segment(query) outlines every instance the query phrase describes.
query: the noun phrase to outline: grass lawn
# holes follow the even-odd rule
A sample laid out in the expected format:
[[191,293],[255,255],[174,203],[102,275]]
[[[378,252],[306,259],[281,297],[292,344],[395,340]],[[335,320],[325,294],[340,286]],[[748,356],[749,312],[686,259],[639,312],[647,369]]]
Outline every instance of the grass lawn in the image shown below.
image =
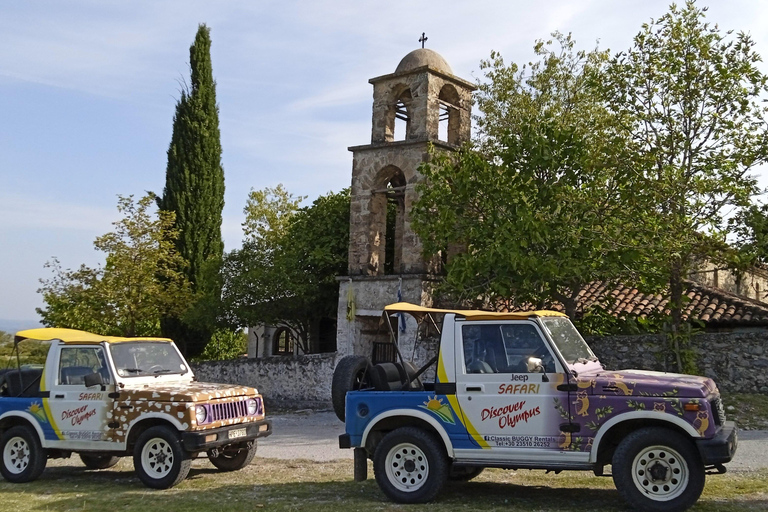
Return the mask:
[[[113,469],[87,472],[76,456],[66,461],[52,461],[40,479],[28,484],[11,484],[0,480],[0,511],[46,511],[155,512],[195,512],[331,510],[335,512],[358,511],[422,510],[447,511],[493,510],[509,512],[558,511],[627,511],[610,478],[597,478],[588,473],[567,472],[557,475],[536,471],[508,471],[489,469],[471,482],[448,485],[436,503],[420,506],[401,506],[386,501],[372,477],[370,468],[368,481],[360,483],[352,481],[352,461],[315,462],[304,460],[257,459],[247,469],[232,473],[219,473],[205,458],[195,461],[189,478],[173,489],[156,492],[143,487],[134,475],[131,458],[125,458]],[[768,510],[768,471],[756,473],[737,473],[708,477],[704,494],[693,511],[719,511]]]

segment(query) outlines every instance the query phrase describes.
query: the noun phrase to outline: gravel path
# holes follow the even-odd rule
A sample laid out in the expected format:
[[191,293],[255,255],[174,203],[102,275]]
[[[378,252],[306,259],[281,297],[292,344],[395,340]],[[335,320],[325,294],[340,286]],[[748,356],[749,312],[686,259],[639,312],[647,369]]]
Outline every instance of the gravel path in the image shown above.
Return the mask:
[[338,420],[335,414],[328,411],[318,412],[308,411],[282,414],[267,414],[273,423],[273,434],[258,442],[257,457],[263,457],[285,459],[309,459],[319,461],[325,461],[341,459],[353,459],[353,453],[352,449],[338,449],[338,436],[344,433],[344,423]]
[[[338,448],[338,436],[344,433],[344,424],[338,420],[333,412],[315,412],[307,410],[299,412],[276,414],[271,415],[274,433],[266,439],[259,441],[258,456],[283,459],[292,459],[301,458],[322,461],[345,459],[352,459],[352,450]],[[743,472],[768,468],[768,430],[739,431],[739,445],[734,460],[726,465],[729,471]]]

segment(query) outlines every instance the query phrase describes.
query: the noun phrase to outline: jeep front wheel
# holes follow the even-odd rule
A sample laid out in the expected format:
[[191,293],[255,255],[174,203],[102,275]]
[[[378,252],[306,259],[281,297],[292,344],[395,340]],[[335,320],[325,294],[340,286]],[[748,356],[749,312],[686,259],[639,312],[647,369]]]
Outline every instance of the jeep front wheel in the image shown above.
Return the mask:
[[134,466],[140,480],[148,487],[158,489],[165,489],[175,486],[186,478],[191,466],[191,460],[184,452],[177,433],[168,427],[162,426],[155,426],[149,428],[140,435],[134,448]]
[[665,428],[651,427],[634,431],[622,440],[614,453],[612,461],[612,472],[615,485],[626,502],[642,510],[657,512],[676,512],[686,510],[696,502],[702,493],[705,481],[705,471],[699,455],[691,441],[678,433]]
[[33,481],[41,475],[45,468],[47,460],[47,455],[40,442],[36,433],[31,427],[20,425],[9,428],[0,437],[0,450],[2,454],[0,461],[0,472],[7,481],[14,483],[21,483]]
[[373,458],[376,481],[384,493],[392,500],[399,503],[423,503],[431,501],[437,496],[448,478],[448,461],[442,445],[429,433],[421,429],[412,427],[401,427],[387,434],[377,446]]
[[248,441],[250,442],[241,443],[224,447],[215,451],[211,450],[207,452],[209,460],[216,468],[222,471],[234,471],[239,470],[251,463],[256,453],[256,441]]

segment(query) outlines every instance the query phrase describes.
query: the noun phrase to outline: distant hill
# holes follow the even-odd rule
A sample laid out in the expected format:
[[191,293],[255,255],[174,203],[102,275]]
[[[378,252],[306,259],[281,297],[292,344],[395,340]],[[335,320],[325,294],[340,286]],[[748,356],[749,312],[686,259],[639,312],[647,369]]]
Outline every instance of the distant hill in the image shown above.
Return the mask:
[[26,320],[4,319],[0,318],[0,331],[12,334],[21,330],[42,327],[39,320]]

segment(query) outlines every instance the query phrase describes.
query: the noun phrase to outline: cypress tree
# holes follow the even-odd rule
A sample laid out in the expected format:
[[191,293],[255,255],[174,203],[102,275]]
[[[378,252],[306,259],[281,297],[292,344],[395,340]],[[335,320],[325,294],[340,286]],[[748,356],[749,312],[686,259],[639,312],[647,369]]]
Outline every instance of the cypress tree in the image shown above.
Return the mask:
[[201,353],[210,338],[214,327],[215,307],[211,307],[220,297],[221,285],[217,276],[223,254],[223,243],[221,234],[222,214],[224,203],[224,175],[222,165],[218,110],[210,53],[210,29],[204,24],[200,24],[190,52],[191,84],[183,89],[174,114],[172,139],[169,145],[165,188],[158,202],[161,209],[175,212],[179,236],[176,242],[177,251],[189,263],[185,270],[197,298],[184,318],[163,318],[161,325],[163,334],[176,340],[187,356],[193,357]]

